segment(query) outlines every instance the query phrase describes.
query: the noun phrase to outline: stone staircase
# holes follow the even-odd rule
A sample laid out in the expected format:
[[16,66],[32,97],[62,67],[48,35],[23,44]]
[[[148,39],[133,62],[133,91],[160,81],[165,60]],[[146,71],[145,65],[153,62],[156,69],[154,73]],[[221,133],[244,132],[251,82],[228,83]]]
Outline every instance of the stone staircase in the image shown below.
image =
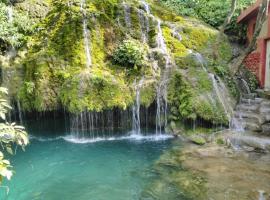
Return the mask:
[[241,98],[240,103],[236,106],[234,114],[232,120],[231,124],[231,128],[238,131],[249,131],[261,133],[262,135],[266,135],[270,136],[270,100],[263,98],[258,97],[256,93],[251,93],[253,94],[246,94]]

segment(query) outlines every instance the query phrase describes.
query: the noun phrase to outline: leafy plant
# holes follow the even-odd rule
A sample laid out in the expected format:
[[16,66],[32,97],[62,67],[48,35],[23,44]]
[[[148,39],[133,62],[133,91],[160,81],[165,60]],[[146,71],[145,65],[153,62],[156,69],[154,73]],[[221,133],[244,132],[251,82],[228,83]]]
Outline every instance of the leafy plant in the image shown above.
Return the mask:
[[5,159],[4,158],[4,153],[2,152],[6,152],[10,154],[13,154],[13,146],[20,146],[24,149],[25,146],[29,143],[28,136],[23,126],[16,125],[15,123],[10,123],[6,122],[6,115],[11,108],[7,102],[8,101],[4,99],[8,92],[6,88],[4,88],[0,87],[0,118],[2,121],[0,124],[0,144],[1,142],[2,151],[0,151],[0,184],[3,180],[3,178],[7,178],[9,181],[13,173],[11,169],[12,167],[10,164],[9,160]]
[[0,2],[0,22],[1,20],[0,27],[0,48],[1,50],[5,50],[10,46],[16,47],[20,47],[27,42],[27,35],[29,35],[33,32],[34,26],[34,22],[28,16],[28,15],[21,13],[12,8],[12,6],[9,6],[4,3]]
[[113,54],[113,58],[116,63],[126,66],[134,67],[134,68],[143,66],[142,65],[146,54],[144,47],[138,41],[134,40],[126,40],[121,44],[120,44]]

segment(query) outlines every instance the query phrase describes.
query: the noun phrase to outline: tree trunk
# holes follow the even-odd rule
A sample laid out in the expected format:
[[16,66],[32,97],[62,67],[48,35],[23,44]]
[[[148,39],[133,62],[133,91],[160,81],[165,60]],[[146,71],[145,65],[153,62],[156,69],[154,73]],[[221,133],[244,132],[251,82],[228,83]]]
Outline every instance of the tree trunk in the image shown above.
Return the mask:
[[233,16],[235,12],[237,4],[237,0],[232,0],[231,3],[231,8],[225,20],[224,19],[224,23],[220,26],[219,31],[220,29],[216,42],[214,43],[213,50],[213,56],[215,60],[219,57],[218,52],[219,52],[218,49],[224,33],[227,25],[230,23]]
[[232,0],[231,3],[231,9],[226,18],[224,22],[220,28],[219,27],[220,31],[220,34],[223,34],[225,30],[227,25],[230,23],[233,16],[235,12],[237,5],[237,0]]

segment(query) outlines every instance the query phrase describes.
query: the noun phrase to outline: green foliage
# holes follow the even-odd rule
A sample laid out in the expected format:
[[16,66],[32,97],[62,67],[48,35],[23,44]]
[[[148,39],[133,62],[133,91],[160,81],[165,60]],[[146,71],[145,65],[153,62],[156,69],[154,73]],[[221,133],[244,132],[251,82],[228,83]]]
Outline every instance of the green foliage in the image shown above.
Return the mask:
[[[30,19],[27,14],[19,12],[12,8],[12,7],[0,2],[0,22],[1,20],[0,27],[0,49],[2,50],[6,50],[8,46],[19,47],[23,46],[26,42],[28,38],[27,36],[28,36],[33,32],[34,28],[34,24],[33,20]],[[11,18],[9,20],[9,14]]]
[[[6,115],[11,108],[8,104],[6,100],[4,99],[7,94],[7,89],[1,87],[0,90],[0,120],[1,118],[0,127],[0,141],[3,152],[4,151],[10,154],[13,154],[13,148],[11,147],[15,146],[13,145],[20,146],[24,149],[24,148],[29,142],[27,134],[24,129],[24,127],[17,125],[14,123],[10,123],[6,122]],[[2,151],[0,151],[0,185],[3,180],[3,178],[7,178],[9,181],[13,173],[10,164],[9,160],[4,159],[4,155]]]
[[245,79],[248,84],[249,88],[250,88],[251,92],[255,92],[255,90],[259,87],[259,83],[257,78],[256,75],[249,70],[245,69],[247,68],[242,67],[242,70],[241,68],[243,78]]
[[235,81],[233,77],[232,78],[229,72],[229,70],[227,66],[219,65],[212,64],[215,66],[213,68],[216,74],[223,79],[228,87],[231,94],[231,95],[237,99],[238,99],[240,94],[237,86]]
[[218,101],[214,99],[209,99],[207,94],[211,94],[213,88],[211,81],[207,77],[207,73],[198,71],[197,72],[197,76],[194,76],[199,79],[195,82],[190,82],[195,80],[190,77],[190,74],[188,80],[179,72],[174,72],[169,85],[168,90],[168,100],[171,110],[171,119],[175,121],[182,121],[186,119],[196,120],[197,119],[202,119],[211,123],[216,124],[226,124],[228,119],[225,114],[223,109]]
[[113,54],[113,58],[115,62],[121,65],[134,68],[142,66],[145,58],[145,55],[146,53],[144,48],[139,41],[133,40],[126,40],[121,44],[120,44]]
[[[212,26],[216,28],[220,27],[223,23],[230,9],[230,5],[231,1],[227,0],[226,1],[222,0],[162,0],[163,3],[177,12],[178,14],[187,16],[196,17],[201,19]],[[238,2],[237,9],[233,17],[231,24],[228,26],[226,31],[231,34],[237,35],[241,38],[245,36],[243,32],[243,28],[239,26],[236,22],[236,20],[242,10],[249,5],[255,1],[253,0],[239,0]]]
[[215,105],[212,104],[209,100],[210,99],[197,98],[194,102],[194,109],[196,113],[198,118],[203,119],[214,124],[226,124],[227,120],[228,120],[225,115],[223,110],[220,106],[219,104]]

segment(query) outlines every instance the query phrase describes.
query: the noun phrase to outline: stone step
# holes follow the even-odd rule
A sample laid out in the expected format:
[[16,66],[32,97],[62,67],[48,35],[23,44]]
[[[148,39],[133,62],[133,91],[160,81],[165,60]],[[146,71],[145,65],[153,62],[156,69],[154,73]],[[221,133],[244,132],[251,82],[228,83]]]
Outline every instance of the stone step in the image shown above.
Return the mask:
[[262,134],[269,136],[270,136],[270,123],[266,123],[268,124],[263,124],[262,127]]
[[251,93],[249,94],[242,94],[242,98],[249,99],[254,99],[258,96],[257,93]]
[[264,107],[260,107],[259,109],[259,113],[263,115],[265,115],[270,114],[270,108]]
[[265,119],[265,118],[258,114],[253,112],[235,112],[234,114],[234,118],[241,119],[248,119],[253,120],[253,122],[261,124],[264,123]]
[[262,131],[262,127],[257,123],[249,122],[243,122],[242,125],[246,131],[247,130],[257,132],[261,132]]
[[254,118],[233,118],[236,120],[241,123],[250,123],[259,124],[259,125],[262,123],[259,123],[259,120]]
[[234,118],[234,128],[239,127],[237,128],[241,127],[246,130],[257,132],[258,132],[262,131],[262,127],[261,127],[260,123],[257,122],[252,119],[240,119]]
[[241,98],[240,103],[245,103],[251,105],[255,104],[259,104],[262,103],[263,99],[261,98],[250,99],[246,98]]
[[270,101],[266,100],[264,100],[261,102],[261,106],[264,107],[269,107],[270,109]]
[[236,110],[239,111],[250,111],[255,112],[259,111],[259,106],[260,108],[259,104],[255,104],[249,105],[251,104],[242,103],[244,104],[240,104],[236,106]]

